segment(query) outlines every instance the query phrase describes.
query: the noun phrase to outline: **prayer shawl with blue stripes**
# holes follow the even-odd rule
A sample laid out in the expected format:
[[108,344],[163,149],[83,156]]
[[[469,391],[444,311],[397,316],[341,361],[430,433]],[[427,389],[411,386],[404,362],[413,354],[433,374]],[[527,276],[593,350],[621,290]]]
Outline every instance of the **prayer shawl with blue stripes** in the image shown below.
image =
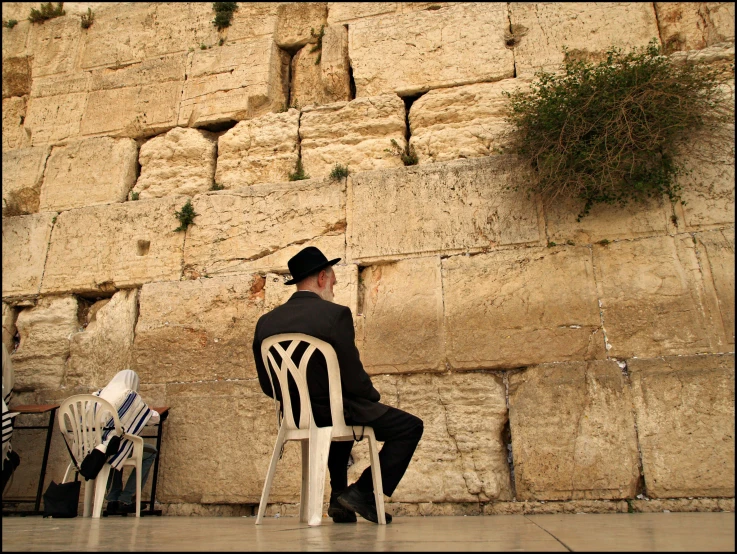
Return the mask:
[[[153,413],[137,392],[129,389],[125,393],[123,400],[118,409],[118,414],[122,427],[127,434],[135,435],[139,435],[146,423],[151,417]],[[121,438],[120,446],[116,454],[107,460],[113,469],[120,470],[125,460],[131,455],[133,447],[132,441]],[[112,416],[104,423],[102,439],[104,445],[113,437],[115,429]],[[100,396],[101,389],[94,393],[94,395]]]
[[13,433],[14,417],[18,415],[18,412],[10,412],[8,406],[12,400],[14,381],[14,375],[11,360],[4,343],[2,345],[2,465],[4,468],[4,462],[8,457],[8,453],[12,451],[11,442],[11,438]]

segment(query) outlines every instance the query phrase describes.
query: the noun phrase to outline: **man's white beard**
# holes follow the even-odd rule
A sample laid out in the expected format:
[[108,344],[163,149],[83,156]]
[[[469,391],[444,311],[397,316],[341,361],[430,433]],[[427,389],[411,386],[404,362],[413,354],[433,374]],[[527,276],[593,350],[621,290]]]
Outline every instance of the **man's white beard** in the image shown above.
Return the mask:
[[318,293],[319,296],[324,300],[332,302],[334,298],[334,293],[331,291],[329,286],[327,286],[319,292]]

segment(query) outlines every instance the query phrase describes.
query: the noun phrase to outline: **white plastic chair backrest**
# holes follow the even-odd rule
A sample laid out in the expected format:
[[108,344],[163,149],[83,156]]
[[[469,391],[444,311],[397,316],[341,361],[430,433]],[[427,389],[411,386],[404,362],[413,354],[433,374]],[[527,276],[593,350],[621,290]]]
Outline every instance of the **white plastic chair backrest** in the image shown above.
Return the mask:
[[73,442],[69,445],[79,465],[89,452],[102,442],[102,432],[112,416],[116,434],[121,435],[123,431],[117,412],[109,401],[91,394],[82,394],[69,397],[61,403],[59,410],[59,425],[62,433],[67,439],[71,438]]
[[[325,358],[327,369],[331,412],[333,426],[345,426],[339,366],[336,353],[331,345],[326,342],[311,336],[299,333],[286,333],[272,336],[262,340],[261,351],[264,364],[273,390],[276,390],[272,378],[270,367],[278,379],[282,397],[283,417],[288,429],[309,429],[312,424],[312,411],[306,379],[308,364],[315,351],[319,350]],[[288,377],[290,373],[298,389],[300,405],[299,426],[294,422]],[[291,357],[301,342],[309,343],[299,362],[298,367]],[[273,355],[273,350],[280,355],[281,364],[277,363]],[[289,343],[286,349],[280,345],[285,342]]]

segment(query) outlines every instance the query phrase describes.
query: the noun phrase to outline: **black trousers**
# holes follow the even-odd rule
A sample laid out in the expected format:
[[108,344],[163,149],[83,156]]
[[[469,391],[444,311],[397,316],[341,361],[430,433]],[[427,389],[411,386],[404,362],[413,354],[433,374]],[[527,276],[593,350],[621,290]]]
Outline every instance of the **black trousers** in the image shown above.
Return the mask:
[[[377,440],[385,443],[379,453],[383,491],[386,496],[391,496],[402,478],[410,462],[417,445],[423,433],[423,423],[420,418],[396,408],[390,407],[385,414],[368,423],[356,423],[346,419],[346,424],[355,426],[364,425],[373,428]],[[331,443],[328,461],[332,494],[341,493],[347,486],[347,465],[354,441],[336,441]],[[373,483],[370,464],[364,471],[356,483],[357,488],[363,492],[373,492]],[[356,428],[356,436],[360,438],[360,429]]]

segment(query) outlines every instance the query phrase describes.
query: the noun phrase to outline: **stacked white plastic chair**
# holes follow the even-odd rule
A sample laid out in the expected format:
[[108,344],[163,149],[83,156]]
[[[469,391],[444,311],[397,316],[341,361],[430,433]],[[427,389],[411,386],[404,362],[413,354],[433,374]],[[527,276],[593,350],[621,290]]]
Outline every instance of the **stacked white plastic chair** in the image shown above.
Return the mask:
[[[112,416],[116,434],[133,442],[133,449],[130,457],[125,460],[123,467],[132,466],[136,468],[136,517],[140,517],[142,461],[144,441],[142,437],[128,434],[124,432],[116,410],[108,401],[92,394],[81,394],[70,397],[62,402],[59,409],[59,425],[62,433],[65,437],[74,456],[80,465],[85,456],[101,443],[103,427]],[[85,485],[84,506],[83,517],[100,518],[111,465],[106,462],[95,479],[87,481]],[[75,470],[74,464],[70,462],[64,477],[63,482],[72,477]]]
[[[275,471],[284,443],[288,441],[301,441],[302,473],[299,519],[311,526],[321,525],[323,500],[328,457],[331,441],[354,441],[354,427],[346,425],[344,418],[340,373],[336,353],[330,344],[307,334],[288,333],[269,337],[262,342],[261,353],[273,390],[277,390],[271,376],[270,366],[277,378],[282,397],[283,411],[275,446],[264,485],[256,521],[257,525],[262,523]],[[332,417],[332,427],[317,427],[313,419],[306,378],[308,362],[316,350],[320,350],[326,361],[329,383],[330,405]],[[368,437],[377,514],[380,524],[386,524],[385,517],[382,485],[377,442],[372,428],[360,426],[364,436]],[[293,404],[288,385],[289,373],[298,387],[300,409],[299,426],[295,423],[292,410]],[[297,366],[291,357],[302,341],[309,343]],[[282,363],[277,364],[273,352],[278,353]],[[279,404],[275,399],[278,424],[279,420]],[[285,348],[279,343],[289,343]]]

